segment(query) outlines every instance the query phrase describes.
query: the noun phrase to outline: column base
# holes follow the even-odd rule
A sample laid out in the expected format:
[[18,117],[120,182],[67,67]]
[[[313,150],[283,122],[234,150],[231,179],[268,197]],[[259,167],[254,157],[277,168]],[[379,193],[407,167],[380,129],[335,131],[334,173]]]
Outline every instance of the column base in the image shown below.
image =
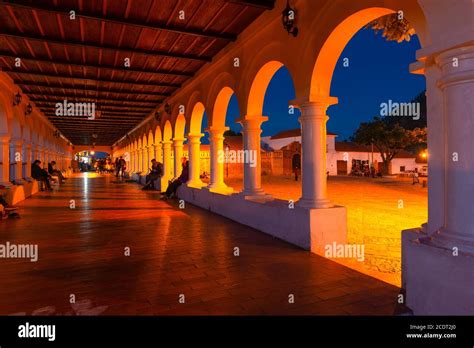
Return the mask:
[[253,201],[257,202],[261,202],[263,203],[265,202],[274,200],[273,196],[269,194],[266,194],[264,190],[260,188],[261,189],[257,189],[249,190],[251,189],[244,190],[240,193],[244,198],[244,199]]
[[186,185],[191,188],[195,188],[200,189],[206,186],[207,185],[200,180],[198,181],[188,181]]
[[309,209],[318,209],[333,208],[335,205],[327,199],[318,200],[316,199],[301,198],[299,201],[297,201],[296,205],[302,208]]
[[222,183],[223,184],[212,184],[207,186],[210,192],[215,193],[228,195],[233,193],[233,188],[229,187],[226,185]]
[[463,252],[459,244],[459,252],[455,253],[453,249],[447,246],[442,246],[451,238],[437,234],[428,236],[419,229],[402,231],[402,284],[406,291],[406,305],[417,315],[471,315],[474,311],[474,269],[473,265],[474,253]]
[[22,185],[26,182],[22,179],[16,179],[12,181],[15,183],[13,184],[18,185]]
[[442,228],[433,235],[431,239],[432,244],[442,248],[446,248],[452,250],[455,248],[460,251],[474,254],[474,239],[454,232],[446,229]]

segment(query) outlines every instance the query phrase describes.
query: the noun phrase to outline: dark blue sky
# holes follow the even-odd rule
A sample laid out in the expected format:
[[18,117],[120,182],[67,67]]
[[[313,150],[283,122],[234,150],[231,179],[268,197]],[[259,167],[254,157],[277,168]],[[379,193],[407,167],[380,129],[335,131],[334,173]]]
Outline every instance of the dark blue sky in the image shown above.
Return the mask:
[[[380,113],[380,104],[389,100],[398,101],[410,101],[425,89],[425,76],[409,74],[409,64],[415,61],[415,53],[421,47],[417,37],[412,37],[412,41],[399,44],[395,42],[388,42],[379,34],[375,34],[371,29],[362,29],[349,42],[341,56],[335,70],[331,88],[331,95],[339,97],[339,104],[329,107],[328,114],[330,118],[328,125],[328,130],[339,135],[338,139],[343,140],[351,135],[358,127],[360,123],[371,119]],[[298,115],[288,115],[288,101],[294,99],[295,95],[292,79],[287,69],[283,67],[275,75],[270,84],[265,98],[264,109],[264,115],[269,116],[269,120],[262,125],[263,130],[262,136],[273,135],[283,130],[295,128],[299,128]],[[233,95],[228,109],[226,125],[235,131],[240,131],[240,125],[234,124],[239,114],[236,98]],[[343,61],[345,57],[349,58],[349,67],[343,67]]]

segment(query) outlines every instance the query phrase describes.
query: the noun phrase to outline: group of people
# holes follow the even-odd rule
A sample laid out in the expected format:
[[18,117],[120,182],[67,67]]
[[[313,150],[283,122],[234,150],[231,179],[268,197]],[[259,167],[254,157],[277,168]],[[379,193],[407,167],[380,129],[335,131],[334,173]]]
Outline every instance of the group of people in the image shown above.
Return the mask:
[[33,179],[37,180],[40,184],[40,191],[52,191],[51,182],[53,180],[53,176],[57,176],[61,185],[66,179],[60,170],[56,169],[56,162],[52,161],[48,164],[47,169],[44,169],[41,164],[43,163],[39,160],[35,160],[32,164],[31,171],[31,175]]
[[[182,171],[179,177],[169,181],[168,186],[166,192],[162,193],[162,197],[161,198],[165,200],[171,198],[176,195],[176,192],[179,186],[188,181],[189,177],[189,162],[184,156],[181,161],[182,165]],[[163,165],[154,158],[151,162],[151,167],[148,174],[147,174],[144,187],[141,189],[146,190],[150,190],[154,189],[156,181],[162,178],[163,174]]]

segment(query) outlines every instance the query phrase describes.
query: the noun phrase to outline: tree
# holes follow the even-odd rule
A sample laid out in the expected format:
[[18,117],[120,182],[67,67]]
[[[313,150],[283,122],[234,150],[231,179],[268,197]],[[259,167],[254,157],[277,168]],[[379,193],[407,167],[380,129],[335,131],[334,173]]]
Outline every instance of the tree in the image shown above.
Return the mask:
[[361,124],[354,134],[352,141],[360,144],[369,145],[373,144],[380,154],[383,162],[383,173],[388,175],[388,171],[391,160],[402,150],[419,143],[426,142],[426,128],[423,129],[417,128],[413,130],[408,130],[402,127],[397,123],[392,125],[377,117],[376,117],[370,122],[365,122]]
[[382,36],[388,41],[396,41],[400,43],[404,41],[410,41],[412,35],[415,35],[415,31],[411,24],[403,17],[403,13],[395,13],[381,17],[373,21],[366,26],[366,28],[372,28],[377,34],[379,31],[383,31]]

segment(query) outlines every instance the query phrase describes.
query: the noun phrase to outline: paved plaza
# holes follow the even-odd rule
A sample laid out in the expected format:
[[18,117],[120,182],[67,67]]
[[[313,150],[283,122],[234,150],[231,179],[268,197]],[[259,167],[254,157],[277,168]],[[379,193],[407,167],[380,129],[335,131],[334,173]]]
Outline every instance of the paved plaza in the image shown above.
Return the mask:
[[[6,220],[0,225],[0,243],[39,244],[39,260],[34,263],[24,259],[4,259],[0,271],[0,315],[44,314],[75,315],[97,314],[102,315],[178,315],[185,314],[208,315],[271,315],[392,315],[396,310],[396,300],[399,288],[303,250],[247,227],[190,205],[181,210],[175,201],[159,201],[157,193],[141,191],[137,185],[130,183],[115,183],[111,176],[98,176],[94,174],[74,175],[64,186],[52,193],[40,193],[20,204],[22,219]],[[71,199],[75,204],[75,209],[71,209]],[[236,247],[240,256],[235,256]]]

